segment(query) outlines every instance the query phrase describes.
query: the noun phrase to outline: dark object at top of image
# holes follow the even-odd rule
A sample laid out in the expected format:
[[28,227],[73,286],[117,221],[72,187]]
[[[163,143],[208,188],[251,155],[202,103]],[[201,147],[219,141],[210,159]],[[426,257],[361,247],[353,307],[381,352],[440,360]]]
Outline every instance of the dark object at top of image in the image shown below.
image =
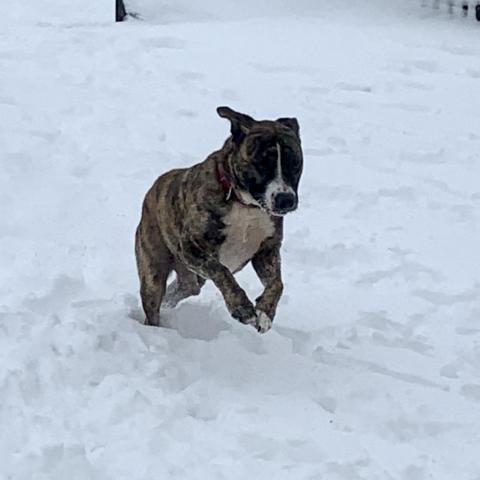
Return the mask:
[[[469,15],[470,7],[473,7],[473,3],[475,4],[473,9],[475,13],[475,17],[477,21],[480,21],[480,0],[474,2],[470,2],[466,0],[461,1],[461,3],[454,0],[445,0],[443,3],[447,6],[450,14],[453,14],[457,6],[460,8],[464,17],[468,17]],[[439,0],[432,0],[432,8],[439,9],[442,2]],[[422,0],[422,6],[427,6],[427,0]]]
[[127,14],[123,0],[116,0],[115,15],[116,22],[120,22],[124,20],[127,15]]

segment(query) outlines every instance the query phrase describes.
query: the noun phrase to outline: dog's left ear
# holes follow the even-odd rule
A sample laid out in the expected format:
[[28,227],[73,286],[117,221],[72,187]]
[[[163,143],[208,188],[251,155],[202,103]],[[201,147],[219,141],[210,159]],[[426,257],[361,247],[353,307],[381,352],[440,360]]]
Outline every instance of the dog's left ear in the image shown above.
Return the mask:
[[231,123],[231,133],[234,141],[238,143],[242,141],[246,134],[248,134],[253,125],[255,121],[253,118],[243,113],[237,112],[230,108],[225,106],[217,107],[217,112],[220,117],[228,119]]
[[299,124],[296,118],[280,118],[276,121],[286,126],[292,130],[293,130],[295,134],[299,137]]

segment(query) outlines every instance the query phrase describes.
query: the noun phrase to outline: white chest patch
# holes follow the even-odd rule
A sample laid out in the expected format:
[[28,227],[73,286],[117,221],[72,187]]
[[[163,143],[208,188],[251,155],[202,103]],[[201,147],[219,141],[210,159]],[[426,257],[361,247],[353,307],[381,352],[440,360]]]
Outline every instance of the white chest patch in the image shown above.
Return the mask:
[[226,238],[220,249],[219,256],[220,262],[225,266],[233,273],[237,271],[254,256],[263,241],[274,234],[274,226],[273,222],[268,214],[259,208],[249,208],[235,202],[232,208],[231,212],[224,218]]

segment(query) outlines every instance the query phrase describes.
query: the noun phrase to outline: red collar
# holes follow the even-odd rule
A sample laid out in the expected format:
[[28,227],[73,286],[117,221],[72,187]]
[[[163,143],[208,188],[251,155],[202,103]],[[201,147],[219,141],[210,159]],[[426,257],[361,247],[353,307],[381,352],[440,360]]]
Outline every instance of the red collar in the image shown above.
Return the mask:
[[226,194],[225,200],[227,201],[231,198],[236,201],[245,206],[251,207],[252,205],[245,203],[241,197],[236,192],[234,186],[232,182],[228,177],[224,167],[223,162],[219,161],[217,163],[217,177],[219,182],[223,189]]

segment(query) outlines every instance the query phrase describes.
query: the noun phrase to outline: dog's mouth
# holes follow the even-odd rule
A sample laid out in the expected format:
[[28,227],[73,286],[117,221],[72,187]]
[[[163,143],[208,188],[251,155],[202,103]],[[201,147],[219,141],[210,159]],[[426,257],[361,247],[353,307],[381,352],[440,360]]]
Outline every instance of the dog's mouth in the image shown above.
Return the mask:
[[284,217],[289,213],[295,212],[296,208],[285,211],[278,211],[274,210],[268,211],[268,213],[274,216],[280,217]]
[[298,205],[298,200],[296,195],[291,189],[283,192],[278,192],[263,199],[261,203],[262,205],[268,213],[274,216],[282,217],[296,210]]
[[295,206],[295,207],[287,209],[280,210],[276,209],[266,209],[269,214],[275,216],[279,217],[283,217],[290,213],[294,212],[297,208],[297,206]]
[[274,195],[266,196],[262,195],[262,196],[253,195],[240,189],[236,194],[241,203],[247,206],[259,208],[272,216],[281,217],[296,210],[298,206],[298,200],[296,194],[293,192],[279,192]]
[[264,211],[270,215],[277,217],[283,217],[290,213],[295,212],[293,211],[297,210],[298,204],[293,205],[287,208],[275,208],[268,205],[266,201],[262,199],[258,201],[258,206]]

